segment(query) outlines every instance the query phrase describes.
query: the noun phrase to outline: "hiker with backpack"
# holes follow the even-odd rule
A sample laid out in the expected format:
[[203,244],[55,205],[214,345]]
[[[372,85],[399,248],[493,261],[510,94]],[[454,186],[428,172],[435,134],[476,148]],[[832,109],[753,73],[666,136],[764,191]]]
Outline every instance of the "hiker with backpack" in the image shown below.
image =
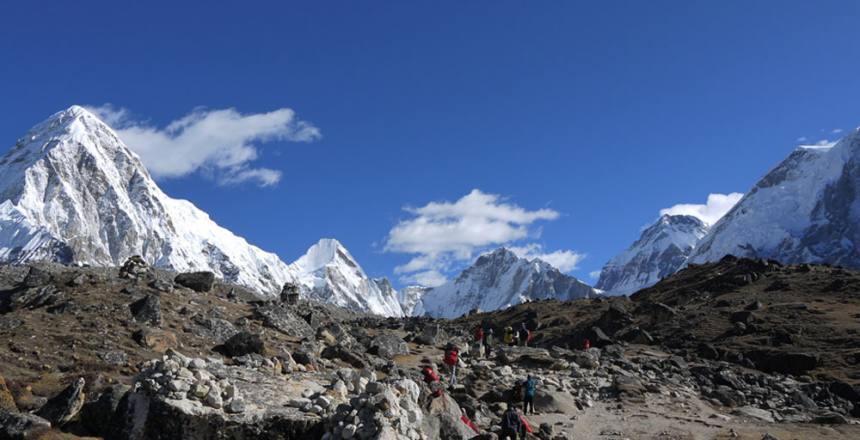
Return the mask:
[[501,439],[509,438],[511,440],[517,440],[523,426],[521,418],[516,409],[516,406],[512,401],[509,405],[507,410],[503,413],[501,423]]
[[523,413],[527,415],[531,413],[531,414],[535,414],[534,405],[534,399],[536,392],[537,383],[537,379],[529,374],[526,381],[525,380],[522,387],[523,389]]
[[509,346],[517,345],[516,344],[516,339],[514,331],[512,327],[511,326],[507,326],[506,328],[505,326],[504,337],[504,343]]
[[519,341],[521,346],[527,346],[530,341],[531,337],[531,332],[527,327],[525,322],[523,322],[519,330],[519,335],[518,333]]
[[427,384],[431,391],[431,396],[435,398],[441,396],[442,392],[442,389],[439,376],[430,366],[425,366],[422,370],[423,377],[423,381]]
[[492,351],[492,346],[494,342],[494,331],[492,327],[489,327],[485,333],[484,338],[484,348],[485,352],[484,354],[485,358],[490,358]]
[[448,366],[451,374],[450,382],[449,382],[451,386],[456,385],[456,368],[459,361],[459,348],[455,345],[449,343],[446,347],[443,359],[443,363]]

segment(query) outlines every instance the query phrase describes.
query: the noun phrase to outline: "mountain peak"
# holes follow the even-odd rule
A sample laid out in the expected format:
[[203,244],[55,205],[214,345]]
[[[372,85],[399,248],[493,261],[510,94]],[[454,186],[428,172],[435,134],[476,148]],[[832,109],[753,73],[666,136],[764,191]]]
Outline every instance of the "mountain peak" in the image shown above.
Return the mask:
[[628,294],[649,286],[674,272],[684,264],[698,241],[708,232],[708,226],[698,218],[690,215],[677,215],[663,214],[657,221],[643,230],[640,237],[626,250],[613,258],[603,267],[596,287],[608,292],[618,294]]
[[[502,247],[479,256],[471,266],[461,272],[455,279],[435,288],[419,291],[423,311],[435,317],[457,317],[475,308],[483,310],[493,310],[504,308],[530,300],[547,299],[552,298],[562,300],[596,296],[597,292],[591,287],[568,275],[564,274],[543,260],[522,258],[509,249]],[[416,308],[411,313],[416,315]]]

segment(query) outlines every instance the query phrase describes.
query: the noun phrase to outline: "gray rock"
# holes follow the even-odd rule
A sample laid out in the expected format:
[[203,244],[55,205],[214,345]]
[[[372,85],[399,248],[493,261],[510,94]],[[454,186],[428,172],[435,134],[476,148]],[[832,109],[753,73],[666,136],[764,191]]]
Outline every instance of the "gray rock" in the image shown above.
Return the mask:
[[0,409],[0,438],[5,439],[27,439],[36,438],[41,434],[51,429],[51,423],[48,421],[38,416],[25,413],[12,412]]
[[198,292],[208,292],[212,289],[215,280],[215,276],[213,272],[205,271],[198,272],[181,273],[174,278],[174,282],[179,285],[183,286]]
[[139,322],[148,323],[154,326],[160,326],[162,321],[160,306],[160,300],[158,296],[152,295],[148,295],[143,298],[129,305],[129,308],[133,318]]
[[226,341],[224,343],[222,349],[227,356],[236,357],[251,354],[263,354],[265,347],[264,343],[260,335],[247,332],[240,332],[231,337]]
[[36,412],[36,415],[49,421],[52,426],[61,426],[76,416],[83,406],[85,400],[85,396],[83,391],[85,383],[84,378],[79,378],[60,393],[54,397],[48,400],[46,404]]

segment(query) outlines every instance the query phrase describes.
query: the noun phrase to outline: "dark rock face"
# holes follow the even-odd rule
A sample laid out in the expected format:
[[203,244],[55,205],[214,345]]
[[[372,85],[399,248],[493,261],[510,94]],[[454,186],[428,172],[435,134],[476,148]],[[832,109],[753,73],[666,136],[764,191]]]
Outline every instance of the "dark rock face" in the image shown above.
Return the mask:
[[139,322],[148,323],[155,326],[160,326],[162,318],[161,315],[161,306],[159,297],[152,295],[147,295],[147,296],[133,303],[129,306],[132,315],[135,320]]
[[175,283],[198,292],[209,292],[213,287],[215,280],[215,276],[213,272],[205,271],[199,272],[182,273],[176,276],[174,280]]
[[47,285],[52,282],[52,277],[50,273],[44,270],[34,266],[31,266],[28,272],[23,281],[23,285],[26,287],[38,287]]
[[85,400],[85,396],[83,390],[85,383],[84,378],[79,378],[56,396],[52,398],[41,408],[35,414],[47,420],[54,426],[61,426],[76,416],[81,409]]
[[107,438],[114,438],[117,434],[115,431],[117,410],[123,399],[129,391],[130,387],[123,385],[116,385],[102,394],[97,400],[86,403],[81,410],[80,415],[81,422],[86,428],[92,432]]
[[228,339],[222,346],[222,350],[227,356],[236,357],[251,354],[264,354],[265,346],[263,341],[259,335],[246,332],[240,332]]
[[784,374],[801,375],[816,368],[819,362],[819,356],[809,353],[795,353],[777,352],[761,350],[747,352],[746,357],[750,359],[755,365],[759,369],[766,372],[776,372]]

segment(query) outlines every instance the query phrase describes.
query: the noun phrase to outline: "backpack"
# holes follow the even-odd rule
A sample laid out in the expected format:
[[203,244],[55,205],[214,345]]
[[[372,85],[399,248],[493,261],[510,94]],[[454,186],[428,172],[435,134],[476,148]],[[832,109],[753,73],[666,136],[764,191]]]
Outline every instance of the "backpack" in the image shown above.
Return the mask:
[[450,365],[456,365],[458,362],[458,349],[455,347],[450,350],[449,350],[445,353],[444,362],[445,364]]

